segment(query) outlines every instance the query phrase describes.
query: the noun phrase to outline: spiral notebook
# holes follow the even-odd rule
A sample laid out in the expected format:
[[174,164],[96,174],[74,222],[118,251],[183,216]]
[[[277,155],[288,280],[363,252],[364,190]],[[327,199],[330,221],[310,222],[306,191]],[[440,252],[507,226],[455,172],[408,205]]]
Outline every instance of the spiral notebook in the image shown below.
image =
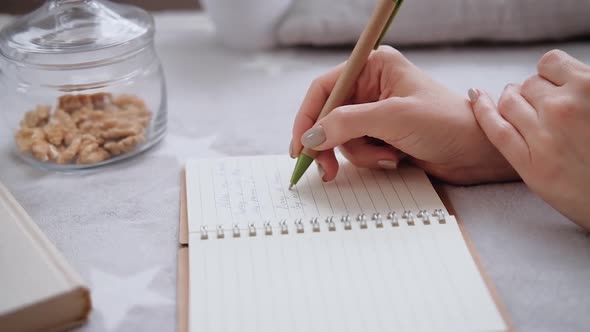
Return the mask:
[[316,172],[308,171],[294,189],[287,189],[293,161],[284,155],[191,160],[185,167],[186,209],[188,224],[188,331],[505,331],[508,327],[469,250],[454,216],[450,215],[422,170],[407,166],[395,171],[360,169],[342,160],[336,181],[323,183]]

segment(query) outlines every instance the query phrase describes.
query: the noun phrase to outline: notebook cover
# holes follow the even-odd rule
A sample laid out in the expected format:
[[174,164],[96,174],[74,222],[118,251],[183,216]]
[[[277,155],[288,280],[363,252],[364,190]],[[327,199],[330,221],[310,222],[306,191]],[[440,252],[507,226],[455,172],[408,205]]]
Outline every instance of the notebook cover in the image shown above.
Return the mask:
[[[36,259],[41,259],[53,268],[59,274],[68,289],[62,292],[53,291],[53,295],[35,298],[19,307],[12,308],[15,310],[0,313],[0,320],[8,330],[18,331],[23,330],[23,322],[28,322],[28,326],[37,324],[41,321],[47,321],[46,317],[53,317],[55,311],[63,310],[64,301],[70,306],[76,297],[79,302],[80,316],[69,321],[53,322],[55,326],[44,326],[43,328],[49,331],[62,331],[83,325],[86,321],[91,309],[90,291],[76,271],[68,263],[61,253],[45,235],[8,189],[0,182],[0,204],[6,204],[9,215],[4,217],[14,220],[20,229],[20,233],[27,236],[27,247],[36,249]],[[10,242],[3,239],[7,249],[11,249]]]
[[[188,332],[189,308],[189,296],[188,291],[189,287],[188,248],[188,221],[186,191],[185,170],[181,170],[180,205],[179,242],[181,246],[178,253],[178,293],[177,316],[178,320],[177,327],[177,332]],[[515,331],[506,309],[498,294],[492,281],[486,273],[473,243],[467,233],[463,228],[463,224],[460,217],[456,213],[443,186],[439,184],[433,183],[433,186],[441,199],[448,212],[455,217],[461,231],[462,236],[485,283],[498,309],[508,328],[508,331]]]

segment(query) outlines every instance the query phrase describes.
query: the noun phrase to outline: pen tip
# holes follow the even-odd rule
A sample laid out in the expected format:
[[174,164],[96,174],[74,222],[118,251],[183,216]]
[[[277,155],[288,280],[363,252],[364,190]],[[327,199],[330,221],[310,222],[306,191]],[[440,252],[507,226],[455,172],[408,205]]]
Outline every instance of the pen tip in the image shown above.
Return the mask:
[[290,184],[288,188],[290,191],[294,186],[294,184]]

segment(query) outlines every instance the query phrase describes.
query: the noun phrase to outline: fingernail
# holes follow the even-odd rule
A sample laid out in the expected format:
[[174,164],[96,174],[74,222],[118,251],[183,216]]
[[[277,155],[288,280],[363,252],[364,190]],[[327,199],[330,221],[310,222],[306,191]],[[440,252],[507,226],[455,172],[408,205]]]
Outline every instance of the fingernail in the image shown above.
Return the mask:
[[322,181],[326,182],[325,181],[324,177],[326,173],[325,172],[324,168],[318,163],[316,163],[317,168],[319,175],[322,180]]
[[318,146],[322,144],[326,140],[326,136],[322,126],[318,125],[313,127],[304,133],[302,137],[301,142],[305,147],[309,148],[313,148]]
[[381,168],[389,170],[393,170],[397,169],[397,163],[391,160],[379,160],[377,163]]
[[468,91],[468,96],[472,103],[478,102],[477,101],[480,95],[478,91],[476,89],[472,88],[471,87]]
[[292,142],[289,146],[289,154],[292,159],[295,159],[295,155],[294,157]]

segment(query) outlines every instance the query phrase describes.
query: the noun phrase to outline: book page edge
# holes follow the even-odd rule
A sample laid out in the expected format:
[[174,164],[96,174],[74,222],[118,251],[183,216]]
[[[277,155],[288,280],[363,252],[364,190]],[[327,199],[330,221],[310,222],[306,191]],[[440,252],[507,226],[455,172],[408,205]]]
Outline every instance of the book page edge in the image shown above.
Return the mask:
[[41,230],[8,189],[0,182],[0,199],[4,199],[9,209],[11,209],[17,219],[17,223],[30,239],[35,246],[39,254],[43,256],[50,261],[55,269],[59,272],[69,285],[71,290],[77,287],[87,288],[86,284],[76,270],[69,264],[65,258]]

